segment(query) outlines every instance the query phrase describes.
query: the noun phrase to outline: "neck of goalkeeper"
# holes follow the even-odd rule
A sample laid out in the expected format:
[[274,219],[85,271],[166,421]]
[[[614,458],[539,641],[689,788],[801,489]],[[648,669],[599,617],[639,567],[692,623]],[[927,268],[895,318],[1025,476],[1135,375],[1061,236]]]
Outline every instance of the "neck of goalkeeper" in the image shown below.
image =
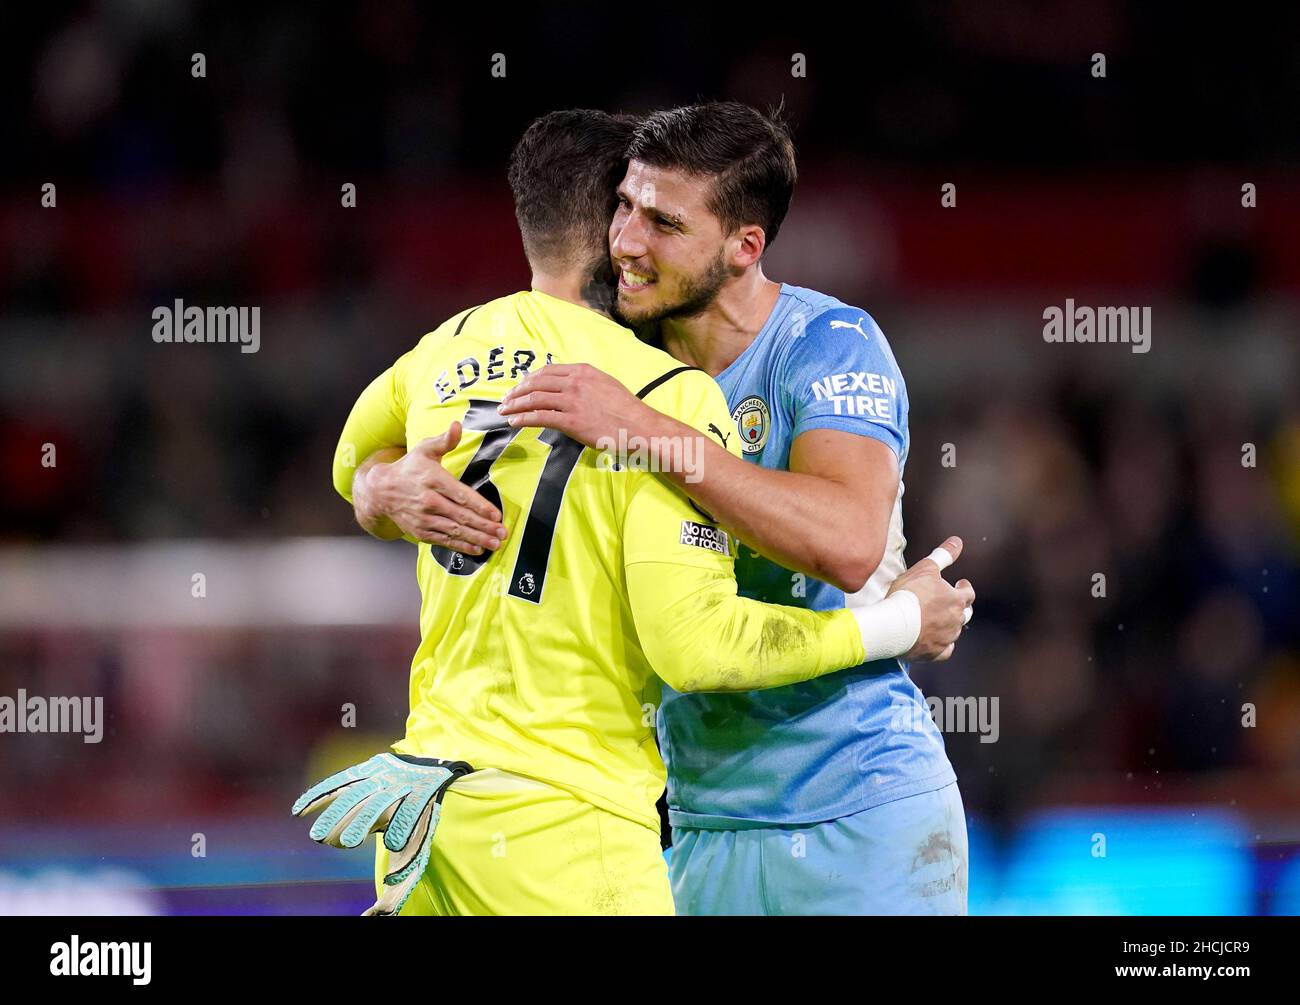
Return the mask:
[[589,309],[608,317],[612,317],[612,307],[616,294],[613,271],[606,256],[602,255],[598,260],[577,268],[562,266],[545,268],[533,263],[531,289]]

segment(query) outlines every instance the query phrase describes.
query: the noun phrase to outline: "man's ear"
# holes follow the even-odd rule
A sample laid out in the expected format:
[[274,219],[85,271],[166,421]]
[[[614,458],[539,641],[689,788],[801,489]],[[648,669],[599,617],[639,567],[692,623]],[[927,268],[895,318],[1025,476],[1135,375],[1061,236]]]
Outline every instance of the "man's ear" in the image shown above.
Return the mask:
[[763,229],[757,225],[745,225],[738,228],[732,237],[733,247],[730,264],[741,269],[747,268],[755,263],[760,259],[765,247],[766,239]]

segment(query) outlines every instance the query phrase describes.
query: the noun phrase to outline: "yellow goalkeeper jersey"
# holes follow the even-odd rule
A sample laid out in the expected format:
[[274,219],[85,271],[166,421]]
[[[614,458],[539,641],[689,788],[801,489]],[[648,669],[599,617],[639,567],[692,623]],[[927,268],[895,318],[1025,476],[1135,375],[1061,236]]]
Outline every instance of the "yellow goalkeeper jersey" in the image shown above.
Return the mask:
[[814,612],[738,598],[733,570],[735,542],[666,480],[636,464],[636,442],[625,464],[553,431],[513,428],[495,411],[502,397],[528,372],[549,363],[589,363],[616,378],[655,408],[700,431],[698,440],[672,445],[673,456],[690,472],[708,435],[736,455],[740,448],[724,395],[712,378],[637,340],[633,333],[593,310],[533,290],[507,296],[456,315],[420,341],[365,389],[348,418],[335,456],[334,486],[350,502],[354,467],[381,447],[413,445],[462,421],[461,443],[442,459],[446,469],[497,505],[510,532],[502,549],[476,557],[418,544],[421,641],[410,668],[410,714],[397,752],[468,761],[545,781],[605,809],[658,828],[656,804],[666,776],[654,739],[661,680],[682,691],[748,690],[789,684],[860,663],[865,652],[850,611]]

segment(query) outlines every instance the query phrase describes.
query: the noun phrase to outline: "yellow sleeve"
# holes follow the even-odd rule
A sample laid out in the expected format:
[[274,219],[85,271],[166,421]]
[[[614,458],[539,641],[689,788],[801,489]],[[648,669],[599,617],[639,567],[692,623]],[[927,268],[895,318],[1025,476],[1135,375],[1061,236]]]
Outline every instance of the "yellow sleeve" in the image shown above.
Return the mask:
[[386,370],[369,384],[356,401],[346,421],[334,455],[333,472],[334,487],[348,502],[352,501],[352,480],[357,467],[376,451],[389,447],[405,447],[406,410],[405,399],[399,392],[396,365]]
[[[624,523],[624,562],[629,601],[641,645],[656,673],[677,691],[747,691],[788,685],[860,664],[865,656],[860,632],[853,614],[846,609],[822,612],[768,604],[738,596],[734,568],[734,541],[675,487],[658,476],[637,472],[631,475],[640,482],[632,491]],[[708,386],[693,379],[690,389],[701,403],[681,419],[706,434],[710,423],[725,433],[735,428],[720,389],[706,377]],[[738,454],[738,438],[727,434],[727,449]]]
[[423,337],[421,342],[397,359],[392,365],[369,384],[356,401],[345,423],[334,457],[333,480],[336,491],[348,502],[352,501],[351,487],[356,468],[377,450],[393,447],[406,448],[406,422],[411,381],[421,363],[420,350],[441,335],[442,328]]

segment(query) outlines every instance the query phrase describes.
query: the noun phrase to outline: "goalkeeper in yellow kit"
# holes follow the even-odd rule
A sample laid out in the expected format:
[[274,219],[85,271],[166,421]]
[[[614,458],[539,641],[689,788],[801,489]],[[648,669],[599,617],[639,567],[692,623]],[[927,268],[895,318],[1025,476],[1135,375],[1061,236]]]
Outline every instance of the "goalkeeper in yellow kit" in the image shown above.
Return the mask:
[[[314,787],[294,807],[300,814],[327,807],[312,836],[351,848],[372,831],[386,831],[377,853],[378,914],[672,914],[673,908],[655,806],[666,781],[653,729],[661,679],[679,691],[742,691],[786,685],[884,656],[916,653],[924,606],[934,653],[957,636],[965,602],[937,578],[899,590],[873,609],[818,612],[760,603],[736,596],[733,540],[681,492],[624,453],[596,451],[552,431],[516,428],[497,412],[498,403],[531,369],[552,362],[588,362],[611,374],[656,407],[740,454],[726,400],[712,378],[645,344],[607,315],[610,290],[606,234],[632,122],[596,111],[567,111],[544,116],[530,127],[512,154],[510,176],[533,288],[459,313],[429,334],[363,391],[346,423],[335,459],[334,484],[373,534],[417,542],[421,640],[412,664],[406,734],[392,750]],[[417,538],[395,514],[420,508],[376,502],[427,450],[464,486],[456,501],[479,506],[470,541],[456,523],[425,515]],[[689,464],[702,453],[685,442],[655,453]]]

